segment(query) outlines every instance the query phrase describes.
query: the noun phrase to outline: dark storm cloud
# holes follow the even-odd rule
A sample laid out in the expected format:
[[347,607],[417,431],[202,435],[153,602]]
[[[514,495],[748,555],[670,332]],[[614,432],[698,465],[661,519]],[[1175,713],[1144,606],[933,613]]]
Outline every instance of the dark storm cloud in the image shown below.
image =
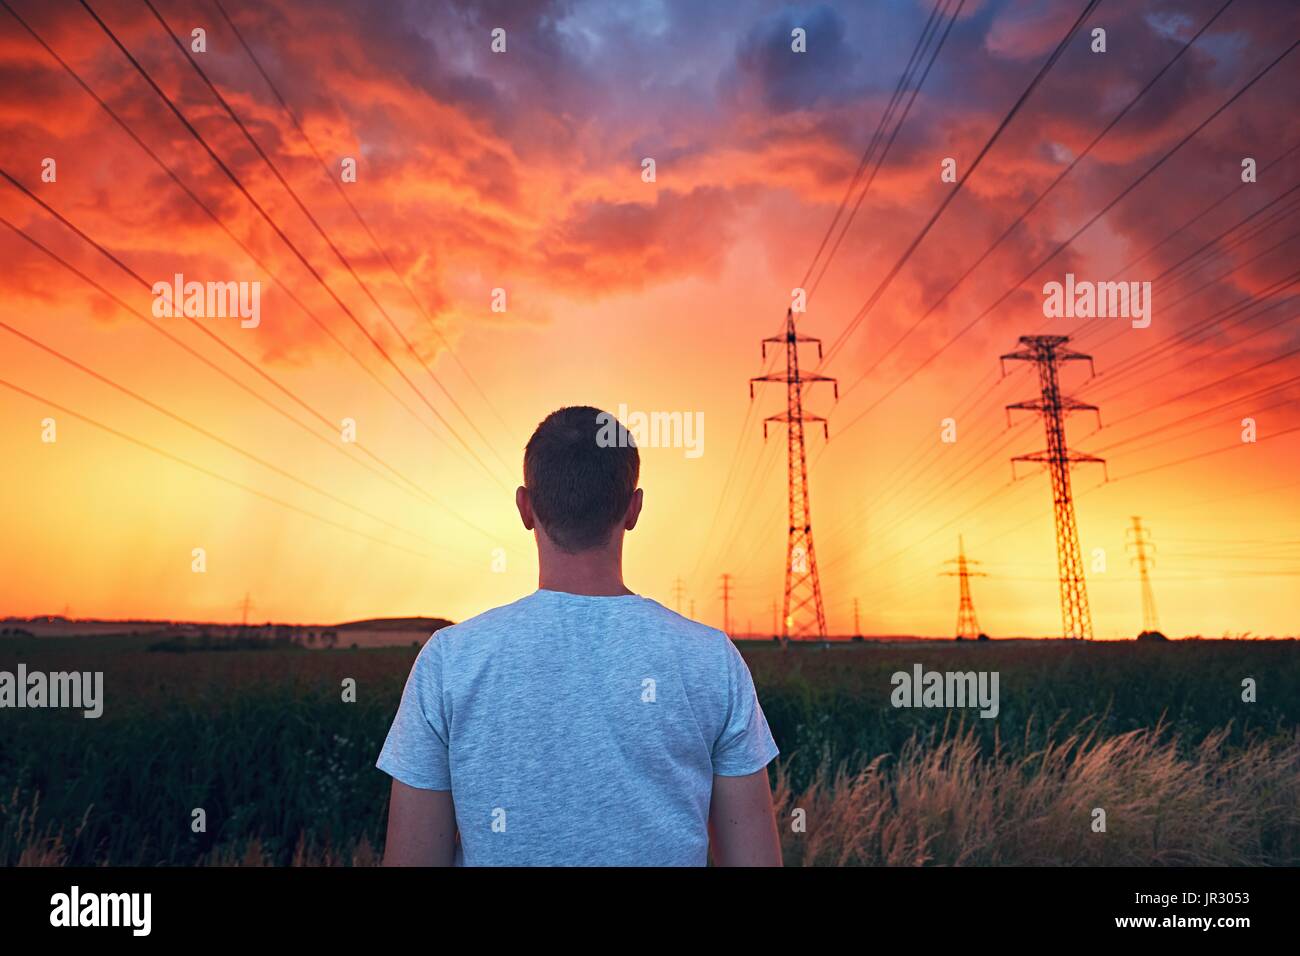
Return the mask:
[[[764,107],[775,113],[812,108],[823,102],[832,102],[854,96],[863,88],[853,75],[858,54],[846,39],[846,21],[831,7],[820,6],[807,11],[784,10],[754,25],[738,44],[735,61],[736,75],[729,81],[731,85],[753,84]],[[796,27],[806,30],[808,53],[792,52],[792,32]]]

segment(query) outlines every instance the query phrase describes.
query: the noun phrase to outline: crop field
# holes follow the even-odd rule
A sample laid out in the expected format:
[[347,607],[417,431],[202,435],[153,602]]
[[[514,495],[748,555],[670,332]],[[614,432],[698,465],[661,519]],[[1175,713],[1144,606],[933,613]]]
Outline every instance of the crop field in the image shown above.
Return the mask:
[[[783,648],[770,643],[741,643],[782,757],[771,767],[788,865],[945,865],[1300,864],[1300,656],[1293,641],[1188,641],[1163,644],[1008,641],[981,643],[861,643]],[[7,865],[369,865],[382,853],[388,778],[373,766],[416,651],[414,647],[308,650],[293,647],[176,653],[149,651],[150,635],[0,639],[0,670],[104,671],[104,712],[89,720],[76,710],[0,709],[0,863]],[[976,707],[895,707],[891,674],[925,670],[998,672],[1000,704],[996,718],[981,718]],[[341,687],[348,677],[356,681],[356,702],[344,702]],[[1247,678],[1256,682],[1254,703],[1242,700]],[[194,810],[203,809],[207,827],[195,833]]]

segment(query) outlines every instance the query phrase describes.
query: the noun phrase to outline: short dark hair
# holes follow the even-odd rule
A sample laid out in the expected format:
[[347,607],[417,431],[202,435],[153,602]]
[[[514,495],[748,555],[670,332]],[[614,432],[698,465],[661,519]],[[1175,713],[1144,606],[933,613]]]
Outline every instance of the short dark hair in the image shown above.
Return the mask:
[[524,458],[524,479],[535,518],[556,546],[571,554],[607,544],[616,525],[622,521],[636,488],[639,474],[639,454],[630,434],[614,416],[590,406],[570,406],[554,411],[539,424],[526,446]]

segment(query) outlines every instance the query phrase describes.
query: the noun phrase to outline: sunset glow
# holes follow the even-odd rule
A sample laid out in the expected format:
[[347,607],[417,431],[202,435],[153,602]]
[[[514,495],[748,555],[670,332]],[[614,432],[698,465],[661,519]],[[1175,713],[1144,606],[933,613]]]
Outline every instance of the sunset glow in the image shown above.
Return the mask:
[[[811,504],[830,633],[862,634],[952,636],[958,536],[984,576],[971,581],[981,626],[992,636],[1059,636],[1061,625],[1050,485],[1041,466],[1009,459],[1044,448],[1043,419],[1004,406],[1040,397],[1028,363],[998,363],[1022,335],[1056,333],[1093,359],[1063,366],[1063,392],[1100,409],[1068,417],[1070,448],[1106,459],[1071,474],[1096,637],[1133,637],[1143,621],[1128,529],[1137,514],[1157,547],[1152,587],[1166,635],[1294,635],[1300,602],[1300,371],[1296,316],[1300,53],[1287,54],[1300,9],[1280,0],[1237,0],[1179,57],[1223,2],[1100,4],[875,301],[872,297],[955,185],[940,176],[947,157],[961,179],[1085,5],[966,1],[821,281],[805,276],[932,11],[926,2],[819,5],[551,2],[397,4],[154,0],[173,35],[137,0],[95,0],[89,6],[13,0],[0,13],[0,169],[0,312],[0,456],[4,457],[0,614],[237,621],[247,594],[256,620],[326,623],[377,616],[438,615],[458,621],[536,588],[536,553],[512,503],[528,434],[549,411],[567,404],[703,415],[701,454],[677,446],[642,449],[645,511],[624,552],[628,587],[676,607],[722,626],[720,574],[732,574],[732,632],[770,634],[783,586],[787,506],[785,427],[761,422],[785,409],[780,385],[748,386],[782,356],[759,342],[781,331],[795,286],[811,289],[798,332],[823,340],[800,360],[840,384],[805,387],[805,410],[828,417],[829,441],[808,427]],[[1150,323],[1044,315],[1044,284],[1077,280],[1150,282]],[[256,327],[228,317],[155,316],[152,283],[261,283]],[[185,56],[199,27],[207,46],[192,56],[264,153],[261,157]],[[1084,150],[1081,160],[954,290],[944,295]],[[76,80],[74,72],[207,208],[222,229]],[[147,73],[230,171],[224,172],[145,79]],[[1177,55],[1178,59],[1094,147],[1091,141]],[[1124,193],[1041,270],[1030,269]],[[807,54],[790,52],[792,28],[807,30]],[[51,209],[121,262],[120,266],[56,219]],[[1106,28],[1107,52],[1090,50],[1092,28]],[[491,52],[493,28],[506,30],[506,53]]]

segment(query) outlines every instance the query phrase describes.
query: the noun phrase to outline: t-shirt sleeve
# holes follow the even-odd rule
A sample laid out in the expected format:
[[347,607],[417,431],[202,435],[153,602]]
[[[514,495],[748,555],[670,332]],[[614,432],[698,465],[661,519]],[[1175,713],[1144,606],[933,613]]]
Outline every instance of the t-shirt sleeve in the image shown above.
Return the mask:
[[427,641],[417,657],[406,682],[399,707],[376,764],[378,768],[410,787],[429,790],[451,790],[447,723],[444,712],[442,686],[442,647],[436,634]]
[[722,730],[713,746],[712,757],[714,774],[724,776],[745,776],[756,772],[766,766],[779,753],[758,700],[750,672],[742,656],[731,640],[725,638],[728,691],[727,713]]

